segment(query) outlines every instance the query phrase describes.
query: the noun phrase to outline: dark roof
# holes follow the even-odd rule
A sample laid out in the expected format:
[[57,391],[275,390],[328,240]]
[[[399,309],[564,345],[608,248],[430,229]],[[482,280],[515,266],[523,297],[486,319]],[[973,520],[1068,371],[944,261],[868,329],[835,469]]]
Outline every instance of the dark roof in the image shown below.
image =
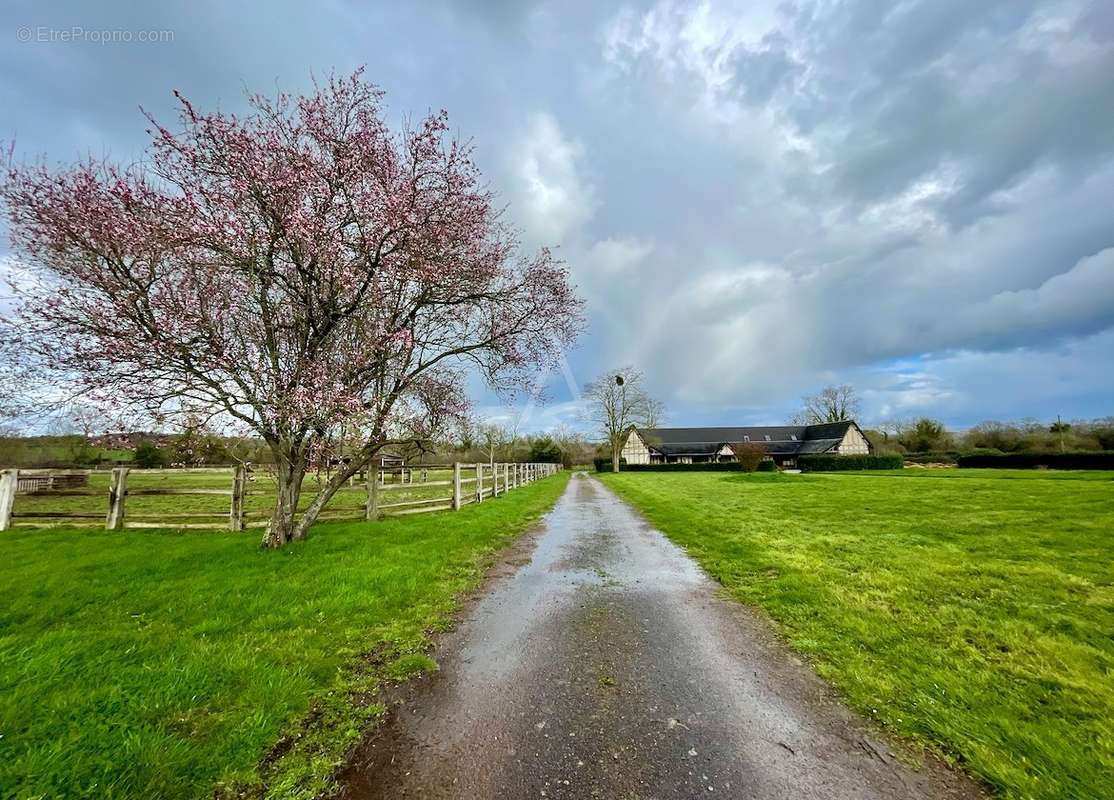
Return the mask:
[[784,455],[807,453],[823,453],[837,446],[854,422],[846,420],[841,422],[802,426],[769,426],[637,429],[641,437],[652,450],[671,456],[712,454],[725,444],[733,445],[758,444],[769,454]]

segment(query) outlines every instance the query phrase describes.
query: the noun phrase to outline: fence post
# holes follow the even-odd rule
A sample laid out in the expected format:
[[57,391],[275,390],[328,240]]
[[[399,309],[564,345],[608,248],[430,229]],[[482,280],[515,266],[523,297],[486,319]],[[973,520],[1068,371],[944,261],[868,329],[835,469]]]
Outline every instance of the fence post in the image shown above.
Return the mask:
[[365,520],[378,520],[379,471],[376,469],[369,469],[367,473],[366,490],[365,515]]
[[504,494],[509,493],[510,487],[510,466],[507,462],[503,464],[504,480]]
[[478,504],[483,501],[483,463],[475,463],[476,481],[476,498]]
[[0,531],[6,530],[11,527],[12,513],[18,482],[18,469],[9,469],[0,472]]
[[246,487],[246,468],[242,464],[234,467],[232,486],[232,494],[230,508],[230,516],[229,529],[233,532],[242,532],[244,528],[244,499]]
[[118,530],[123,527],[126,507],[127,483],[127,477],[130,470],[125,467],[113,468],[110,479],[109,508],[106,518],[106,530]]
[[454,462],[453,469],[453,488],[452,507],[454,511],[459,511],[461,507],[461,464],[458,462]]
[[491,465],[492,470],[493,490],[493,497],[499,497],[499,464],[493,462]]

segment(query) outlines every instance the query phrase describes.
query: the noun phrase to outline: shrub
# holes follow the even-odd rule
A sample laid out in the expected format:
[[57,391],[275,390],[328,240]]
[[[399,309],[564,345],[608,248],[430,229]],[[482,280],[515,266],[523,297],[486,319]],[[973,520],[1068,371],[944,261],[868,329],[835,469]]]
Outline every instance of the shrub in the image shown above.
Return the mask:
[[160,468],[165,466],[167,462],[166,455],[162,450],[153,443],[149,441],[141,441],[136,447],[133,462],[136,467],[141,469]]
[[777,472],[778,470],[777,464],[771,459],[766,459],[761,461],[757,464],[756,471],[761,472]]
[[878,470],[901,469],[903,465],[903,457],[898,454],[872,455],[840,455],[819,454],[815,455],[803,455],[798,457],[797,464],[804,472],[831,471],[868,470]]
[[957,460],[958,466],[965,468],[1032,468],[1043,467],[1070,470],[1114,470],[1114,451],[1097,451],[1091,452],[1057,453],[970,453],[962,455]]
[[747,472],[754,472],[766,458],[765,452],[762,446],[756,443],[741,443],[732,446],[742,471]]

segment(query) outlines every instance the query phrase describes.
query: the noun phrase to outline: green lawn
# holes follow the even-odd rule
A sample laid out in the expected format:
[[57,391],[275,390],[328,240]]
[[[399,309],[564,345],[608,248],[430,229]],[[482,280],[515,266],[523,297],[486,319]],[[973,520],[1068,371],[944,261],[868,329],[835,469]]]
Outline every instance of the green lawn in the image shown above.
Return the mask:
[[1077,473],[907,470],[899,473],[776,475],[631,473],[599,476],[702,564],[735,598],[766,610],[792,644],[863,713],[895,732],[954,758],[1006,798],[1101,798],[1114,794],[1114,473]]
[[384,676],[401,677],[432,666],[424,653],[430,632],[448,623],[463,591],[475,586],[490,555],[548,510],[566,484],[567,472],[462,510],[365,523],[325,523],[314,528],[311,539],[274,552],[258,549],[258,531],[247,534],[83,530],[17,530],[0,533],[3,556],[0,577],[0,796],[22,798],[193,798],[211,795],[214,787],[284,798],[315,796],[363,728],[382,709],[368,698]]

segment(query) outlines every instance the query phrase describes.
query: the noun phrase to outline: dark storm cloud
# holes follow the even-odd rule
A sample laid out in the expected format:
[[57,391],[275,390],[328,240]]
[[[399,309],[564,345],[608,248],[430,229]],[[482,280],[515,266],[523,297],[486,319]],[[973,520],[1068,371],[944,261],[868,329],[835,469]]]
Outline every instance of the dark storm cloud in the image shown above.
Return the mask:
[[[990,416],[1111,413],[1114,388],[1094,375],[1114,372],[1109,342],[1114,321],[1114,230],[1109,209],[1114,183],[1114,6],[1106,2],[987,1],[644,2],[621,5],[453,2],[428,4],[213,4],[94,7],[85,3],[8,5],[0,15],[0,139],[17,139],[17,156],[69,160],[88,152],[129,160],[143,152],[142,105],[164,118],[173,112],[173,88],[204,106],[243,107],[243,90],[304,89],[311,76],[367,64],[367,75],[387,90],[390,112],[397,121],[444,106],[456,128],[476,142],[478,158],[530,244],[558,244],[588,299],[591,328],[570,364],[580,383],[611,364],[637,362],[673,407],[676,422],[779,421],[799,394],[829,381],[855,380],[865,393],[870,414],[936,413],[962,423]],[[20,42],[20,26],[72,27],[173,30],[172,42],[140,45]],[[555,378],[553,407],[539,410],[534,424],[569,418],[574,410],[565,380]],[[1055,391],[1031,380],[1043,371],[1058,376]]]

